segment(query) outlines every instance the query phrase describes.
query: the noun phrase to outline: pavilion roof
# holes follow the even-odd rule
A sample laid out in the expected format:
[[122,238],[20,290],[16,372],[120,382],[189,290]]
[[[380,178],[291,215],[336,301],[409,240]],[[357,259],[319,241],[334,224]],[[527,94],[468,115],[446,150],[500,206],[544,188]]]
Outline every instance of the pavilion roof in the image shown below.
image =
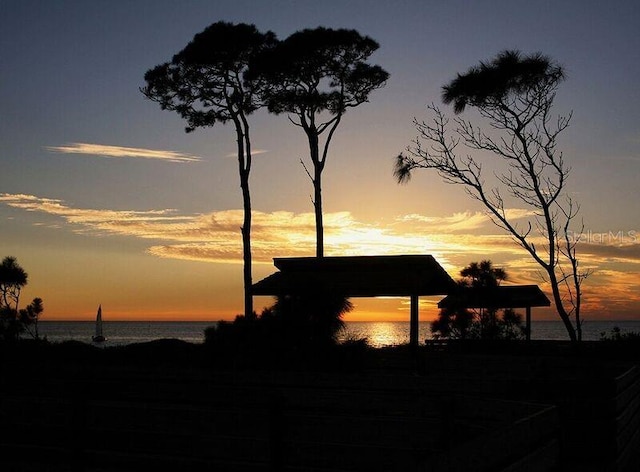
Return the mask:
[[423,295],[440,295],[449,293],[456,288],[455,282],[431,255],[396,255],[392,256],[366,256],[275,258],[274,263],[279,271],[254,284],[252,290],[254,295],[292,295],[330,292],[350,297],[400,296]]
[[520,308],[544,306],[550,306],[550,301],[537,285],[523,285],[519,286],[510,286],[463,288],[451,293],[437,304],[440,309],[454,304],[468,308]]

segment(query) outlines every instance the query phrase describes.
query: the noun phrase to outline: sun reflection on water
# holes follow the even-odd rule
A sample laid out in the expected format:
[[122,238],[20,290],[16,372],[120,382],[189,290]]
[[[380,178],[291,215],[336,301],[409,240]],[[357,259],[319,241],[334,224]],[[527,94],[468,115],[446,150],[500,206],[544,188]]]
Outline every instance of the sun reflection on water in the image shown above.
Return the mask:
[[391,345],[395,344],[402,338],[404,333],[400,333],[398,325],[390,322],[377,322],[372,324],[369,328],[368,338],[369,342],[372,346]]
[[[343,334],[343,338],[359,339],[366,338],[369,345],[376,348],[390,346],[405,344],[409,342],[409,322],[357,322],[347,322],[347,330]],[[419,338],[422,340],[429,336],[429,323],[421,323],[419,330]]]

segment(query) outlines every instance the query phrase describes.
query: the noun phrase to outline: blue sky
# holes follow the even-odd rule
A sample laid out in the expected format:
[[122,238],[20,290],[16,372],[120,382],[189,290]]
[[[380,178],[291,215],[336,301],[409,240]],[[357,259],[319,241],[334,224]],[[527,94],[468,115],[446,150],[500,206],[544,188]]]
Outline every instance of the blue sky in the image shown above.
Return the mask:
[[[482,210],[458,188],[444,185],[434,173],[417,174],[409,185],[397,186],[392,176],[392,157],[405,148],[416,135],[412,118],[427,119],[426,104],[439,101],[441,86],[461,71],[506,49],[545,53],[566,67],[567,77],[556,98],[557,113],[573,113],[571,127],[561,136],[560,147],[572,169],[569,191],[581,202],[586,231],[592,236],[585,261],[599,270],[592,280],[591,316],[629,316],[638,307],[622,303],[638,292],[640,251],[633,235],[639,229],[640,109],[640,6],[634,1],[388,1],[55,1],[3,1],[0,7],[1,80],[0,173],[0,256],[15,255],[31,276],[24,297],[43,296],[49,316],[90,316],[99,302],[121,315],[169,317],[231,317],[243,308],[236,218],[241,206],[232,128],[222,126],[186,134],[180,117],[145,99],[139,91],[146,70],[173,57],[198,31],[219,20],[252,23],[283,38],[298,29],[320,26],[353,28],[379,41],[380,49],[370,59],[391,73],[387,86],[373,93],[369,102],[346,114],[332,146],[324,178],[325,211],[331,224],[327,229],[328,253],[427,252],[434,253],[453,276],[469,261],[489,257],[525,282],[533,280],[532,269],[508,241],[486,244],[503,235],[477,213]],[[257,221],[255,280],[273,271],[269,260],[293,245],[312,256],[311,186],[299,162],[306,150],[304,136],[285,119],[259,112],[251,118],[253,146],[259,150],[252,172],[252,192]],[[403,304],[361,302],[364,311],[403,311]],[[183,162],[170,161],[169,151],[185,158]],[[277,235],[297,235],[296,243]],[[616,299],[603,301],[603,290]]]

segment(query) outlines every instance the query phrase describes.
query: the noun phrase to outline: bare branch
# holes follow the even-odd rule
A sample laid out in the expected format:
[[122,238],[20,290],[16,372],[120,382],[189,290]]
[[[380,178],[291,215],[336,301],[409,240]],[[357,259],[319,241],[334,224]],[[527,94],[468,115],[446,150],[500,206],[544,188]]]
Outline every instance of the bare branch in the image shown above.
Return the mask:
[[[540,54],[524,58],[516,52],[504,52],[491,63],[482,63],[444,87],[446,103],[454,103],[456,113],[462,112],[467,104],[473,107],[489,125],[490,131],[486,132],[468,120],[457,118],[453,121],[454,129],[449,131],[449,120],[434,103],[427,107],[432,116],[431,121],[413,121],[419,135],[406,152],[397,156],[394,163],[394,175],[399,183],[407,183],[414,169],[434,169],[444,182],[462,186],[469,196],[483,204],[491,221],[509,234],[541,267],[544,278],[551,286],[555,307],[572,340],[580,339],[580,311],[581,285],[589,273],[579,271],[575,242],[569,239],[569,229],[580,208],[569,200],[567,204],[561,204],[570,170],[565,164],[562,153],[557,151],[557,138],[570,124],[571,115],[552,119],[552,110],[557,86],[564,77],[562,69]],[[481,156],[487,151],[504,164],[503,170],[494,172],[495,187],[483,179]],[[512,200],[533,210],[534,215],[523,226],[511,220],[506,207]],[[480,155],[459,155],[457,149],[460,144],[473,151],[483,151]],[[539,248],[533,242],[534,236],[543,238],[546,243]],[[570,318],[575,317],[575,328]]]
[[306,165],[302,159],[300,159],[300,162],[304,169],[306,173],[313,183],[314,180]]

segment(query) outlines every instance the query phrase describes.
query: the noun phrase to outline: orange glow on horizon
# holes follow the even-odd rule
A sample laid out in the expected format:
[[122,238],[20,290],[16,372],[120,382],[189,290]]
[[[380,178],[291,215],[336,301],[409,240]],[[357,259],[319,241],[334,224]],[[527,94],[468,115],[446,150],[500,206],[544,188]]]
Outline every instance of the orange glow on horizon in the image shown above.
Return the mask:
[[[232,321],[242,311],[242,257],[238,231],[243,213],[239,210],[214,211],[208,214],[180,215],[177,211],[164,209],[143,211],[77,208],[63,201],[28,195],[0,194],[0,203],[31,213],[44,213],[58,221],[39,224],[38,232],[69,230],[70,243],[58,246],[32,246],[18,250],[6,248],[29,273],[29,282],[21,297],[24,305],[36,296],[44,299],[44,320],[92,320],[99,302],[103,304],[105,318],[116,320]],[[361,220],[349,211],[325,213],[326,254],[330,256],[355,255],[431,254],[454,279],[459,278],[459,271],[472,261],[488,259],[507,270],[512,284],[538,284],[551,299],[550,288],[540,281],[540,268],[508,236],[495,231],[483,214],[470,211],[435,217],[415,214],[399,215],[375,222]],[[640,312],[640,244],[634,240],[625,242],[603,238],[583,245],[580,266],[595,271],[583,284],[582,319],[638,319]],[[313,214],[282,211],[263,212],[255,211],[252,241],[254,283],[277,270],[271,265],[273,257],[312,256],[315,249]],[[355,311],[346,316],[347,321],[402,321],[408,319],[409,299],[357,299]],[[437,316],[437,298],[423,297],[421,301],[421,320],[431,320]],[[535,309],[536,319],[559,319],[553,309]],[[255,308],[258,313],[272,302],[255,300]],[[513,215],[521,216],[517,209],[511,209]],[[147,241],[162,241],[158,246]]]

